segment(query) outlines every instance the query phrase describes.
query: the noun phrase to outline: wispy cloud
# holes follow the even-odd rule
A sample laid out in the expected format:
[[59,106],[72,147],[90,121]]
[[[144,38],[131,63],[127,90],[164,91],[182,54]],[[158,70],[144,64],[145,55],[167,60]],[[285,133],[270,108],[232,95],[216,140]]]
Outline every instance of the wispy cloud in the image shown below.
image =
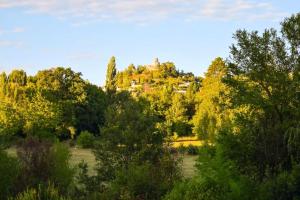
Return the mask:
[[16,33],[20,33],[25,31],[25,29],[21,27],[13,27],[15,28],[7,29],[0,28],[0,35],[7,34]]
[[0,40],[0,47],[12,47],[19,48],[23,46],[23,43],[19,41],[5,40]]
[[97,58],[99,56],[95,53],[91,52],[83,52],[79,53],[71,54],[72,55],[68,56],[69,60],[76,61],[89,60]]
[[275,8],[271,3],[259,1],[259,2],[254,1],[238,0],[210,0],[205,3],[200,13],[195,13],[197,14],[191,17],[196,18],[212,18],[226,21],[231,20],[251,20],[251,21],[264,19],[269,20],[277,20],[281,18],[287,14]]
[[264,19],[273,20],[282,17],[283,13],[279,9],[274,7],[270,2],[264,2],[257,0],[172,0],[89,0],[5,0],[0,0],[0,9],[16,8],[14,7],[22,8],[29,13],[38,13],[56,16],[62,19],[66,19],[78,24],[82,23],[86,23],[90,21],[101,21],[105,20],[130,22],[137,23],[146,23],[176,17],[186,20],[212,19],[217,20],[251,20]]

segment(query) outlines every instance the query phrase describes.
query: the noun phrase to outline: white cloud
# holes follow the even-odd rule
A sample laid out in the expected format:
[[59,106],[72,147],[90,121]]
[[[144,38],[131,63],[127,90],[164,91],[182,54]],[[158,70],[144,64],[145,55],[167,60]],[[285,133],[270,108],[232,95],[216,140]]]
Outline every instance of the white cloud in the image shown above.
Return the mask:
[[23,46],[23,43],[19,41],[5,40],[0,40],[0,47],[12,47],[19,48]]
[[0,28],[0,35],[7,34],[16,33],[20,33],[25,31],[25,29],[21,27],[15,27],[11,29],[6,29]]
[[11,32],[12,33],[21,33],[25,31],[25,29],[21,27],[16,27],[12,29]]
[[194,16],[193,14],[191,19],[208,18],[227,21],[232,20],[252,20],[250,21],[257,20],[276,20],[283,19],[281,18],[287,14],[275,8],[271,3],[258,1],[236,0],[210,0],[205,3],[202,8],[200,12],[194,12]]
[[278,17],[282,17],[283,13],[278,10],[270,3],[257,0],[172,0],[38,0],[0,0],[0,9],[14,8],[18,7],[23,9],[29,13],[38,13],[52,15],[62,19],[69,20],[76,24],[86,23],[94,21],[110,20],[115,21],[121,21],[139,23],[146,23],[170,18],[175,16],[185,20],[209,19],[224,20],[245,20],[268,19],[278,19]]
[[70,59],[68,60],[75,61],[89,60],[97,58],[99,56],[95,53],[91,52],[83,52],[79,53],[71,54],[68,58]]

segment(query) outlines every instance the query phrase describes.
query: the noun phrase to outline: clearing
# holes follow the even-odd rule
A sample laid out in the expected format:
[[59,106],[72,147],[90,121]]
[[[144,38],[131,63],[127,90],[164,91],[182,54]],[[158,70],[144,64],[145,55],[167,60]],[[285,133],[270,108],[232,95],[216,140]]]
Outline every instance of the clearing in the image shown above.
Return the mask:
[[[91,169],[91,175],[93,170],[93,169],[96,164],[95,158],[91,150],[89,149],[84,149],[76,147],[72,147],[74,148],[70,148],[70,149],[72,156],[70,161],[71,165],[75,166],[83,160],[84,161],[88,164],[89,168],[90,171]],[[182,168],[184,177],[188,178],[193,176],[195,173],[196,168],[194,166],[198,156],[192,155],[183,155],[182,158]],[[12,147],[12,148],[7,149],[8,154],[15,156],[16,154],[16,148]]]

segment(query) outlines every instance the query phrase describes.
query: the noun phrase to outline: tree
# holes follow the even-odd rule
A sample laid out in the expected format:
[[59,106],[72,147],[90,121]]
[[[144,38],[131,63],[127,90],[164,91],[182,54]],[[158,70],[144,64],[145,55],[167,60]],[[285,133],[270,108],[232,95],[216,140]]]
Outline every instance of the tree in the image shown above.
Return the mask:
[[161,73],[161,77],[165,78],[170,76],[171,77],[177,77],[179,73],[176,69],[175,65],[173,64],[175,63],[169,62],[165,62],[167,63],[163,63],[159,65]]
[[202,86],[200,90],[196,95],[196,100],[198,103],[196,106],[196,112],[193,118],[194,127],[193,132],[201,138],[213,142],[216,136],[222,125],[226,121],[226,117],[228,117],[228,113],[223,108],[226,103],[223,97],[224,93],[228,93],[229,89],[226,85],[222,83],[222,78],[226,75],[227,71],[224,61],[220,58],[216,58],[209,67],[205,77],[202,82]]
[[[157,118],[153,112],[149,109],[149,103],[142,99],[138,100],[133,98],[126,92],[120,92],[113,96],[113,100],[107,109],[106,114],[106,120],[104,125],[101,129],[102,136],[99,142],[95,144],[94,152],[97,162],[97,176],[88,178],[83,173],[79,182],[83,184],[85,189],[89,190],[84,198],[87,198],[96,194],[97,198],[108,199],[120,199],[125,194],[130,196],[127,198],[135,199],[141,197],[148,197],[145,199],[156,199],[170,189],[174,182],[178,177],[177,165],[175,161],[164,146],[163,134],[156,126]],[[147,186],[155,187],[155,190],[149,190]],[[143,177],[149,181],[139,182]],[[82,170],[85,171],[83,166]]]
[[178,136],[182,136],[191,134],[191,128],[188,122],[187,110],[185,100],[183,95],[178,93],[174,93],[172,97],[172,103],[168,110],[167,110],[165,114],[166,116],[166,124],[169,130],[169,135],[177,134]]
[[[266,29],[261,35],[256,31],[248,32],[244,30],[238,30],[234,36],[236,41],[231,48],[231,54],[226,67],[227,72],[216,82],[227,88],[226,98],[220,102],[220,95],[218,88],[211,87],[205,88],[209,79],[205,78],[199,93],[215,96],[218,109],[214,110],[215,122],[211,123],[212,128],[219,130],[214,145],[208,145],[200,148],[199,160],[197,165],[199,169],[197,177],[176,186],[166,199],[299,199],[299,146],[300,142],[299,121],[299,82],[300,56],[299,52],[300,42],[299,32],[300,20],[300,13],[287,18],[282,24],[281,35],[273,29]],[[234,115],[229,125],[223,123],[227,121],[222,116],[220,120],[221,124],[217,127],[218,117],[228,113]],[[208,112],[202,118],[209,126],[212,121]],[[219,74],[209,70],[211,78]],[[209,95],[201,101],[199,106],[207,99],[211,100]],[[206,149],[205,155],[200,152]]]
[[76,129],[78,134],[82,131],[88,131],[94,134],[95,135],[99,135],[99,128],[103,126],[104,122],[104,114],[107,104],[107,99],[105,94],[101,88],[95,85],[89,83],[85,83],[84,88],[84,89],[86,96],[84,100],[76,105],[75,113],[76,123]]
[[[275,29],[267,29],[260,35],[257,31],[249,32],[242,30],[238,30],[235,35],[236,43],[231,46],[231,56],[228,67],[229,73],[225,80],[227,85],[232,88],[231,95],[232,104],[236,108],[246,105],[249,109],[248,115],[241,115],[238,121],[239,125],[240,134],[236,135],[229,135],[236,143],[235,147],[243,147],[245,153],[244,158],[250,158],[242,162],[243,158],[235,156],[237,151],[242,152],[237,148],[227,147],[225,142],[223,146],[227,148],[228,155],[239,164],[241,170],[245,173],[249,168],[256,169],[251,173],[256,173],[256,178],[262,179],[266,176],[276,176],[282,169],[289,170],[292,166],[293,155],[289,155],[288,145],[289,137],[293,137],[293,140],[298,140],[298,131],[291,134],[292,130],[296,131],[299,124],[299,98],[297,92],[299,88],[299,69],[300,57],[297,50],[299,46],[299,38],[296,36],[297,28],[300,24],[300,13],[285,20],[282,24],[282,35],[279,35]],[[255,113],[251,118],[251,113]]]
[[48,70],[39,71],[35,78],[36,91],[38,91],[45,100],[45,102],[49,101],[50,105],[55,106],[58,111],[60,117],[55,128],[55,133],[62,139],[73,137],[76,133],[76,116],[77,108],[81,105],[86,103],[87,99],[87,94],[86,87],[87,83],[81,78],[81,73],[77,73],[68,68],[59,67]]
[[106,91],[111,92],[116,91],[116,63],[114,55],[110,60],[107,66],[106,81],[105,87]]

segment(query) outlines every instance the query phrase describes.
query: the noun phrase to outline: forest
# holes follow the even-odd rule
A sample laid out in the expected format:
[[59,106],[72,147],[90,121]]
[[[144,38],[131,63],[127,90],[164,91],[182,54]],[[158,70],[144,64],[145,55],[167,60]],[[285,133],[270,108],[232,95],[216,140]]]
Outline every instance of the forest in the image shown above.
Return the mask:
[[[280,25],[280,30],[269,28],[262,32],[243,30],[237,30],[233,35],[234,43],[230,45],[230,53],[227,58],[216,57],[211,63],[203,77],[179,70],[173,62],[161,62],[157,58],[152,65],[130,65],[123,70],[117,70],[117,58],[113,57],[108,61],[105,87],[99,87],[82,78],[82,74],[69,68],[59,67],[42,70],[33,75],[29,75],[23,70],[14,70],[9,73],[1,72],[0,77],[0,199],[7,200],[181,200],[295,200],[300,198],[300,12],[284,19]],[[75,164],[71,162],[72,156],[71,149],[87,149],[92,152],[96,162],[92,167],[86,160],[80,160]],[[189,155],[195,156],[195,171],[192,176],[184,176],[182,160]],[[174,141],[182,138],[196,138],[199,144],[174,146]]]

